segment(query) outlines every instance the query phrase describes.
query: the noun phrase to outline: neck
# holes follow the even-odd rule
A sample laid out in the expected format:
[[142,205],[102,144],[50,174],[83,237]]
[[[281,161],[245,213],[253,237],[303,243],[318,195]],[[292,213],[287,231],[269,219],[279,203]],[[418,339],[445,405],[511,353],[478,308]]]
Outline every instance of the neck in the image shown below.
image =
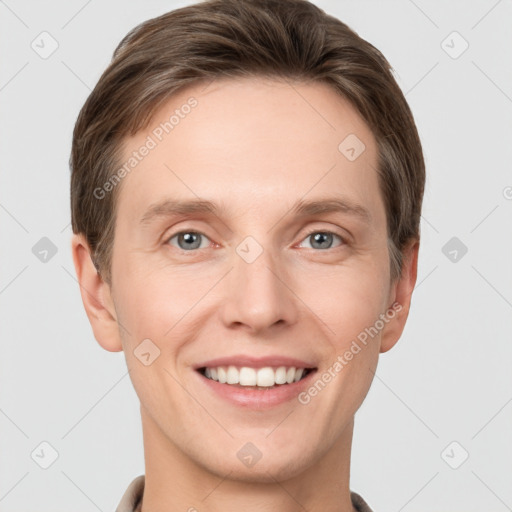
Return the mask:
[[222,512],[238,511],[257,512],[264,510],[278,510],[282,512],[353,512],[349,488],[350,456],[353,428],[353,419],[332,446],[309,465],[297,459],[297,465],[305,465],[302,471],[294,471],[292,476],[280,476],[279,472],[269,467],[258,478],[236,477],[236,472],[228,471],[216,473],[201,464],[200,458],[186,453],[169,439],[147,413],[141,407],[145,460],[145,485],[142,504],[142,512],[166,512],[170,510]]

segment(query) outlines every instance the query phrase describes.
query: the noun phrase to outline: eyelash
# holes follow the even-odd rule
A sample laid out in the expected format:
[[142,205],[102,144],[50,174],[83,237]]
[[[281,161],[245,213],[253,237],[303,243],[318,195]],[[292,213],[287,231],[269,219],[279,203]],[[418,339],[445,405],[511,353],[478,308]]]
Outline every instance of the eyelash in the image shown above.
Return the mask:
[[[341,240],[341,244],[338,246],[325,249],[317,249],[316,252],[326,252],[330,250],[338,249],[342,247],[347,244],[346,238],[333,231],[325,230],[314,229],[307,233],[302,239],[302,241],[308,239],[311,235],[319,233],[324,234],[333,235]],[[201,235],[208,239],[210,238],[203,233],[191,229],[186,231],[186,229],[175,233],[170,236],[166,238],[166,244],[169,244],[172,239],[181,234],[192,233]],[[194,253],[200,249],[184,250],[176,246],[172,246],[183,253]],[[311,249],[315,250],[314,248]]]

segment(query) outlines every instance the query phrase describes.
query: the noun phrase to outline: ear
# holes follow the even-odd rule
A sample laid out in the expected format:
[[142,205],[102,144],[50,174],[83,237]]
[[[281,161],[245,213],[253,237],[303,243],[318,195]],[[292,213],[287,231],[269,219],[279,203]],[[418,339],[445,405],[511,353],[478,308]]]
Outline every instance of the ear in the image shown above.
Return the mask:
[[403,261],[401,274],[392,285],[390,294],[389,311],[395,311],[395,315],[386,325],[382,333],[380,351],[382,353],[389,351],[396,344],[403,332],[409,312],[412,294],[414,289],[417,277],[417,267],[419,247],[419,240],[413,240],[404,248],[403,255]]
[[93,263],[89,246],[83,234],[74,234],[71,243],[73,260],[80,288],[82,300],[96,340],[106,351],[117,352],[122,350],[122,346],[114,303],[112,299],[110,286],[103,280]]

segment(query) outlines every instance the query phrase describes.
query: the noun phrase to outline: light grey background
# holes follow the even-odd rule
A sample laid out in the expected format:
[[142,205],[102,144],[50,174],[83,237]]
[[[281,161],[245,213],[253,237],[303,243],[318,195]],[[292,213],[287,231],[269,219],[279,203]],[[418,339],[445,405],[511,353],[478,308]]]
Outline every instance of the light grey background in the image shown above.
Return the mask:
[[[501,511],[512,510],[511,248],[512,174],[512,2],[507,0],[457,1],[395,0],[386,2],[318,0],[314,3],[341,19],[380,49],[392,64],[416,118],[425,151],[428,176],[424,206],[418,282],[406,331],[396,347],[381,358],[374,383],[357,416],[352,461],[351,488],[360,493],[376,511]],[[95,342],[82,305],[70,254],[69,172],[68,163],[72,129],[80,107],[109,61],[116,44],[137,23],[191,2],[67,0],[45,2],[0,0],[1,64],[0,68],[1,154],[0,217],[1,232],[0,301],[2,356],[0,360],[0,511],[114,511],[128,483],[144,470],[138,401],[128,376],[123,353],[107,353]],[[58,459],[45,471],[30,455],[45,440],[58,452]],[[55,245],[58,252],[43,263],[31,250],[45,236]],[[49,50],[51,40],[40,41],[45,30],[58,42],[58,49],[45,60],[31,48],[32,41]],[[453,263],[453,247],[442,248],[454,236],[469,249]],[[459,464],[466,450],[470,456],[457,470],[449,466]],[[466,42],[470,47],[454,59]]]

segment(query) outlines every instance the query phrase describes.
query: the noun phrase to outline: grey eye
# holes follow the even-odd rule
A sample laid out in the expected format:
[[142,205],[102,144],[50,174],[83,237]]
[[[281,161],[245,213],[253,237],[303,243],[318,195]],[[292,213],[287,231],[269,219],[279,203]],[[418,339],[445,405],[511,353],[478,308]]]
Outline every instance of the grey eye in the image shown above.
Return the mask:
[[[187,251],[202,248],[201,245],[202,239],[208,240],[206,236],[200,233],[192,231],[183,231],[172,236],[168,241],[171,245],[175,245],[171,241],[175,239],[177,240],[177,248]],[[206,248],[208,245],[206,243]]]
[[328,232],[318,231],[319,232],[314,232],[308,235],[304,240],[311,240],[311,248],[318,249],[327,249],[331,248],[335,236],[342,242],[343,242],[340,236],[332,232]]

